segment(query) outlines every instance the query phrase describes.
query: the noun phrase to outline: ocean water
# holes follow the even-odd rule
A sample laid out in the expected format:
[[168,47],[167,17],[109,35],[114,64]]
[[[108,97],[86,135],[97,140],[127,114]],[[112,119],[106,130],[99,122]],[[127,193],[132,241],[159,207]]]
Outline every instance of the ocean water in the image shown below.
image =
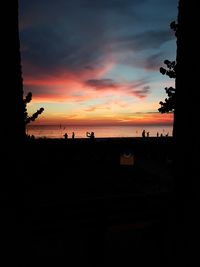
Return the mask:
[[28,135],[33,135],[37,138],[64,138],[64,134],[67,133],[69,138],[71,138],[73,131],[75,134],[75,138],[86,138],[86,132],[94,132],[96,138],[117,137],[142,137],[142,131],[144,130],[149,133],[149,137],[153,137],[157,136],[157,133],[164,136],[168,133],[168,136],[172,136],[172,126],[167,125],[161,126],[76,126],[54,125],[28,125],[26,131]]

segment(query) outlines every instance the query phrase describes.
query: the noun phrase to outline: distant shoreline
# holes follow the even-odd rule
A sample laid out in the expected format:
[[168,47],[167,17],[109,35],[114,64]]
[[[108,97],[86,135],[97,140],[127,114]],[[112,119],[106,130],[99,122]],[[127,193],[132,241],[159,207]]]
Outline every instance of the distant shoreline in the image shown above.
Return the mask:
[[82,138],[86,138],[86,132],[94,132],[95,138],[125,138],[138,137],[142,137],[143,130],[146,130],[146,136],[149,131],[149,137],[156,137],[157,134],[165,136],[167,134],[172,137],[172,126],[165,126],[161,125],[157,126],[104,126],[66,126],[58,125],[50,126],[46,125],[40,126],[35,125],[31,125],[27,127],[26,133],[29,135],[33,135],[37,138],[63,138],[66,133],[70,139],[74,131],[76,139]]

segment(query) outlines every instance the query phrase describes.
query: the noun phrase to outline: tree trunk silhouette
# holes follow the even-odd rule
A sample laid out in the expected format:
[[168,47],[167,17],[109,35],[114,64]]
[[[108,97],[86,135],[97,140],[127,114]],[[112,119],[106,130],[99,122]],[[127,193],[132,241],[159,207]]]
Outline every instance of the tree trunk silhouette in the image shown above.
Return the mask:
[[2,262],[5,262],[7,266],[12,266],[15,261],[16,265],[20,264],[19,257],[23,258],[20,251],[24,250],[21,246],[23,234],[21,223],[23,219],[22,215],[23,205],[23,182],[21,170],[23,169],[23,143],[25,135],[23,95],[23,85],[21,69],[20,47],[19,38],[18,11],[18,0],[12,1],[2,1],[1,5],[4,15],[1,16],[3,20],[1,24],[1,51],[2,55],[1,60],[1,130],[1,177],[0,184],[1,206],[1,235],[2,248],[1,253],[2,257],[5,257],[5,261],[2,258]]
[[10,4],[4,3],[7,13],[5,14],[10,14],[6,28],[7,36],[5,32],[3,41],[5,46],[4,53],[5,51],[6,62],[9,66],[6,70],[4,65],[4,70],[5,74],[3,78],[5,78],[6,84],[5,88],[3,88],[3,92],[4,100],[6,104],[5,109],[3,116],[3,127],[4,131],[3,133],[5,140],[9,143],[16,144],[24,140],[25,134],[24,114],[23,93],[23,84],[21,68],[20,44],[19,37],[18,7],[18,1],[12,1],[12,5]]
[[[7,15],[7,21],[6,25],[3,29],[1,36],[3,47],[2,51],[4,55],[3,67],[1,71],[3,81],[1,85],[3,84],[1,92],[2,96],[3,108],[1,108],[1,118],[2,130],[1,130],[3,145],[3,163],[4,173],[13,178],[13,184],[15,184],[14,176],[21,175],[20,173],[23,168],[24,147],[25,133],[25,128],[24,113],[25,111],[23,97],[23,83],[21,65],[20,45],[19,36],[18,0],[13,0],[12,4],[8,1],[4,1],[4,8]],[[7,182],[5,178],[5,184]]]
[[177,43],[177,58],[176,81],[176,107],[174,115],[175,164],[174,166],[175,182],[175,227],[173,233],[173,241],[174,239],[173,250],[176,261],[171,262],[171,266],[192,266],[197,265],[197,245],[198,241],[197,236],[197,223],[198,209],[197,204],[199,169],[199,134],[197,128],[200,114],[199,109],[199,88],[197,88],[199,81],[198,73],[199,65],[197,58],[199,51],[198,25],[197,4],[197,0],[184,1],[186,0],[180,0],[178,8],[178,20]]

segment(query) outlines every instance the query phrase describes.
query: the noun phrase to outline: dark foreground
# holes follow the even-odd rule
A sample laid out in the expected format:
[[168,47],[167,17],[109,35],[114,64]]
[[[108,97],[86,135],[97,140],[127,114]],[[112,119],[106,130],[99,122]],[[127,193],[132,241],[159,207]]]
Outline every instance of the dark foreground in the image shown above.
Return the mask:
[[[20,266],[146,266],[168,266],[170,250],[170,230],[169,223],[173,204],[172,200],[173,182],[171,168],[172,150],[173,146],[171,138],[148,138],[144,139],[138,138],[129,138],[119,139],[115,139],[79,140],[33,140],[27,143],[23,152],[25,156],[22,170],[17,165],[16,172],[22,183],[23,208],[19,214],[24,235],[22,249],[20,254],[21,262]],[[134,165],[120,165],[120,157],[123,153],[134,155]]]

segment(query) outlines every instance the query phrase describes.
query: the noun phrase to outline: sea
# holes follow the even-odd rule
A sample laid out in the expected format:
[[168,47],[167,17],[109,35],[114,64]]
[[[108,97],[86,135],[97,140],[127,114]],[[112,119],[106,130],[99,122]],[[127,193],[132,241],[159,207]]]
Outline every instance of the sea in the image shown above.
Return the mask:
[[158,133],[158,135],[168,136],[172,136],[172,125],[166,125],[134,126],[83,126],[55,125],[28,125],[26,131],[29,136],[34,135],[35,138],[64,138],[64,134],[67,133],[69,139],[72,137],[72,133],[74,132],[76,138],[86,138],[86,132],[94,132],[95,138],[102,138],[123,137],[142,137],[142,132],[144,129],[146,133],[149,132],[149,137],[156,137]]

